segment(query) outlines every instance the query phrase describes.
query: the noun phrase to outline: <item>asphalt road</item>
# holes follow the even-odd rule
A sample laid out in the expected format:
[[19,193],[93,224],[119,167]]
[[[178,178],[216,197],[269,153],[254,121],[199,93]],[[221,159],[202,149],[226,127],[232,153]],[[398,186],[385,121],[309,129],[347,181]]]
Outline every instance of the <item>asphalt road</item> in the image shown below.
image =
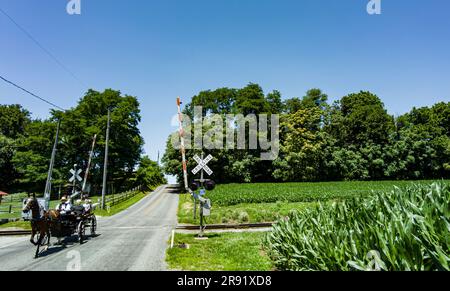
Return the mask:
[[[6,237],[0,238],[0,270],[23,270],[44,271],[51,270],[60,271],[71,270],[94,271],[155,270],[166,270],[165,253],[172,230],[176,228],[177,218],[178,195],[164,185],[150,195],[128,209],[110,218],[98,218],[98,237],[89,238],[82,246],[76,242],[76,238],[67,240],[66,246],[52,246],[37,259],[33,259],[35,248],[29,242],[29,237]],[[56,243],[56,239],[52,238],[52,243]]]

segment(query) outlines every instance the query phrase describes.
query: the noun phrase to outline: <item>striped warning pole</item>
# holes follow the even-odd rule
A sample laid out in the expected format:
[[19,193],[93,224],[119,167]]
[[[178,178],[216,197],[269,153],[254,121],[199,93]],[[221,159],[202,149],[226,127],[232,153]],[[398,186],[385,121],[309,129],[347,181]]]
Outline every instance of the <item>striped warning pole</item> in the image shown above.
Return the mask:
[[188,184],[188,178],[187,165],[186,158],[185,141],[184,136],[185,138],[185,132],[183,128],[183,115],[181,109],[181,105],[182,103],[180,98],[178,96],[177,101],[178,110],[179,122],[179,132],[181,143],[182,164],[183,164],[184,185],[186,190],[191,193],[191,191]]

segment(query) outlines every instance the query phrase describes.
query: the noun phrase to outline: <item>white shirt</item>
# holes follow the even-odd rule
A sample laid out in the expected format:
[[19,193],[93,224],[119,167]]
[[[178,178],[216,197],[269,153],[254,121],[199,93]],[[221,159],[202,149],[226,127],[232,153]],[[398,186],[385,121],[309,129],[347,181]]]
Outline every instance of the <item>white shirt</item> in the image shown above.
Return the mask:
[[56,209],[60,211],[61,214],[65,214],[70,211],[72,207],[70,202],[64,202],[66,203],[62,203],[57,206]]

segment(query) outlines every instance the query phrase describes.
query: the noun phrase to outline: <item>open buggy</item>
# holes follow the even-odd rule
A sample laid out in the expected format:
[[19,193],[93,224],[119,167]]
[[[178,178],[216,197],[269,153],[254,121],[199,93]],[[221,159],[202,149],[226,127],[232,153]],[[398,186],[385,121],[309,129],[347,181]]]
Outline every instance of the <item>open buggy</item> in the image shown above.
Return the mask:
[[[95,236],[97,228],[97,220],[95,214],[93,213],[89,204],[74,206],[67,212],[63,215],[57,210],[44,211],[45,200],[32,197],[29,198],[24,200],[23,214],[22,215],[23,219],[31,222],[32,230],[31,243],[37,247],[35,257],[37,258],[42,248],[48,249],[51,237],[56,237],[59,244],[62,239],[68,238],[76,235],[80,244],[82,244],[86,237],[86,229],[89,229],[91,236]],[[36,242],[35,239],[36,235],[38,236]]]

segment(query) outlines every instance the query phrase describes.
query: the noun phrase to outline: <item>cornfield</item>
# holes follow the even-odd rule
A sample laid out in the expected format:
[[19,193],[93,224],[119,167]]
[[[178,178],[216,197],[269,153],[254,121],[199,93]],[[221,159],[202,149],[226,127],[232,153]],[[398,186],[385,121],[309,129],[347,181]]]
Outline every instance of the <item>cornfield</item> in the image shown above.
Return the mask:
[[394,186],[402,187],[414,184],[409,181],[379,181],[375,182],[369,181],[361,182],[334,182],[312,183],[267,183],[245,184],[236,184],[218,185],[216,189],[208,194],[214,205],[223,206],[230,206],[248,203],[264,203],[287,202],[311,202],[333,200],[340,200],[352,198],[362,198],[370,196],[375,192],[384,192],[392,190]]
[[264,245],[278,269],[298,271],[310,270],[337,271],[372,270],[397,271],[413,271],[450,270],[450,186],[443,182],[437,182],[430,185],[414,185],[403,188],[396,187],[392,192],[378,193],[366,199],[359,198],[331,204],[320,204],[301,213],[293,212],[285,219],[279,221],[265,240]]

